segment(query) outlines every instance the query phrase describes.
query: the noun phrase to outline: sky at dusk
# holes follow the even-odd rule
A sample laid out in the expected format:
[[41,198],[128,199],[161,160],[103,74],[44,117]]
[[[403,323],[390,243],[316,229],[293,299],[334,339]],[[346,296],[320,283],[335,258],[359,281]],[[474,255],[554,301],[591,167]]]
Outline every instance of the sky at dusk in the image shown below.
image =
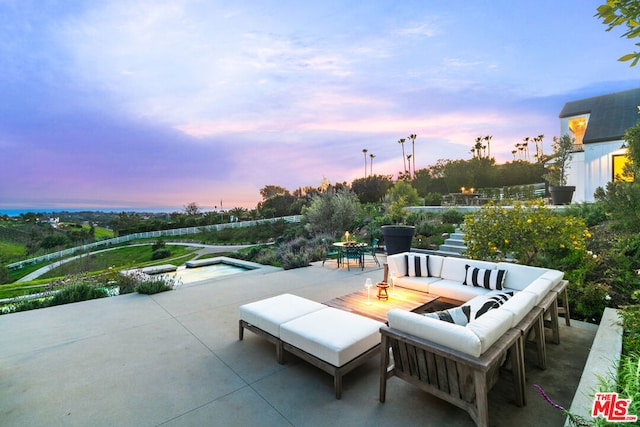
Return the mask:
[[259,189],[268,184],[289,188],[319,186],[324,177],[331,182],[349,182],[365,175],[363,149],[374,155],[373,174],[396,174],[403,169],[399,139],[416,133],[415,156],[417,169],[435,164],[438,159],[467,159],[477,136],[493,135],[491,153],[499,163],[512,160],[513,146],[524,138],[545,134],[544,152],[550,151],[551,138],[560,132],[558,114],[566,101],[640,87],[640,67],[632,68],[616,59],[634,50],[633,42],[620,38],[621,31],[609,31],[594,15],[601,0],[502,0],[462,2],[428,0],[220,1],[190,0],[156,1],[0,0],[0,210],[31,208],[116,210],[145,208],[179,210],[193,201],[205,211],[218,206],[254,208],[260,199]]

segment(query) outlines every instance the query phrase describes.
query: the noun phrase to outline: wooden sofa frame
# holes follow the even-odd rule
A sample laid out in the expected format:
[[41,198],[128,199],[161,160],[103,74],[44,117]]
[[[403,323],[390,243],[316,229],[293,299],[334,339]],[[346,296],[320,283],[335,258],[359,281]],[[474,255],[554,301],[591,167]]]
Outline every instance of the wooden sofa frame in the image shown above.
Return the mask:
[[[515,391],[515,402],[517,406],[525,406],[524,341],[522,333],[516,329],[510,329],[484,353],[478,358],[385,326],[380,329],[381,335],[380,402],[386,402],[386,383],[389,378],[396,376],[435,396],[451,403],[466,411],[478,426],[488,426],[488,392],[497,381],[500,368],[506,353],[510,357]],[[393,362],[390,364],[390,349],[393,355]]]

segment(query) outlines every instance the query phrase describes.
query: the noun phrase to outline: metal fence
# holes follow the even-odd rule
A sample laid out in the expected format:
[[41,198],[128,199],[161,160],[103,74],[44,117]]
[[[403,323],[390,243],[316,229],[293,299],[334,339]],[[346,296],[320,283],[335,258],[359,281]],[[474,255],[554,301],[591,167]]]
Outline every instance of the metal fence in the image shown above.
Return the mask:
[[88,244],[24,260],[10,264],[6,266],[9,270],[22,268],[26,265],[30,265],[61,258],[78,253],[88,252],[99,247],[116,245],[134,240],[148,238],[196,234],[204,231],[219,230],[227,228],[235,228],[253,226],[263,223],[282,221],[293,223],[300,222],[300,215],[294,215],[285,217],[218,224],[195,227],[190,227],[139,233],[135,233],[110,239],[103,240]]

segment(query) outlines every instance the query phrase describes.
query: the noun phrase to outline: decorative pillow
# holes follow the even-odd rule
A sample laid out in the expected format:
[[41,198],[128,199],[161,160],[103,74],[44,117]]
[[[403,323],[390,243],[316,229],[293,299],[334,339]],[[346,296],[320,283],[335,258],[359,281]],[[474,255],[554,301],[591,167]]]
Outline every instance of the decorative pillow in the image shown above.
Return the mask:
[[470,317],[470,306],[459,306],[451,309],[429,313],[424,313],[424,317],[429,317],[462,326],[466,326],[469,321]]
[[428,255],[417,255],[409,254],[405,255],[405,259],[407,266],[407,276],[412,277],[429,277],[430,275],[428,267]]
[[502,305],[514,295],[514,292],[506,292],[502,293],[493,294],[487,298],[482,305],[478,310],[475,315],[475,320],[483,314],[490,310],[498,308]]
[[465,266],[466,272],[463,284],[469,286],[483,287],[487,289],[496,290],[503,290],[503,285],[507,271],[506,270],[490,269],[484,269],[473,267],[467,265]]

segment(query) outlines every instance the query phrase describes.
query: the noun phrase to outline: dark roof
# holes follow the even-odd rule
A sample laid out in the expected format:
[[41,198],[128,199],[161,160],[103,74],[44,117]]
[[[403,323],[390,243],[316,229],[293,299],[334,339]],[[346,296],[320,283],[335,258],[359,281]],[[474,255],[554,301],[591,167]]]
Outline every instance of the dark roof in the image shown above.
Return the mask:
[[640,117],[638,107],[640,103],[640,88],[564,103],[565,104],[559,115],[560,119],[590,113],[588,122],[583,141],[584,144],[607,141],[621,140],[626,130],[634,126]]

